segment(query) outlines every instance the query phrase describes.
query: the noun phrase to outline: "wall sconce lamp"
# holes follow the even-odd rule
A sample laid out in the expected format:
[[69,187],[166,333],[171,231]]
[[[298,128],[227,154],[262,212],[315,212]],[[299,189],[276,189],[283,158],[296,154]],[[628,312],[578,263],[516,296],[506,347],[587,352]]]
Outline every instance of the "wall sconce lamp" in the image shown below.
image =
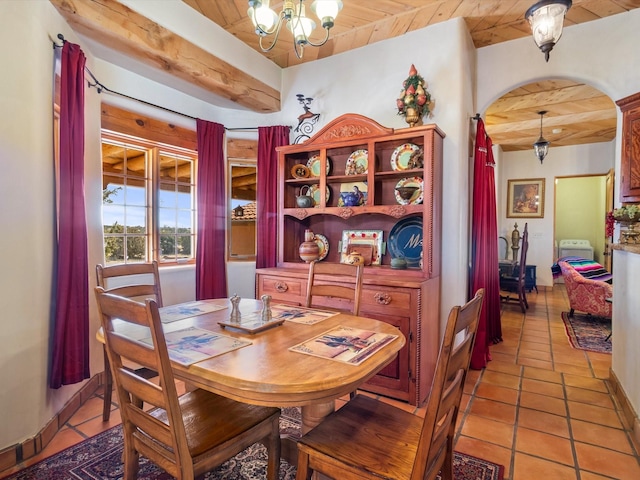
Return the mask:
[[549,113],[546,111],[539,111],[538,113],[540,116],[540,136],[538,140],[533,144],[535,156],[539,159],[542,165],[544,159],[548,153],[548,149],[550,142],[543,138],[542,131],[542,121],[544,114]]
[[[294,36],[294,48],[297,58],[301,59],[303,55],[304,45],[310,45],[318,48],[327,42],[330,30],[334,25],[334,21],[343,6],[342,0],[315,0],[311,6],[311,8],[321,21],[326,33],[324,40],[319,43],[314,43],[310,41],[309,37],[316,26],[315,22],[305,16],[304,0],[285,0],[279,15],[269,7],[270,0],[248,0],[249,8],[247,12],[254,26],[256,34],[260,37],[259,42],[261,50],[265,52],[272,50],[278,40],[282,24],[285,23]],[[263,38],[270,35],[274,35],[271,45],[267,47],[263,47]]]
[[526,11],[525,16],[531,27],[534,40],[536,44],[545,55],[545,59],[548,63],[550,52],[562,35],[563,23],[565,15],[572,4],[572,0],[541,0],[532,6]]

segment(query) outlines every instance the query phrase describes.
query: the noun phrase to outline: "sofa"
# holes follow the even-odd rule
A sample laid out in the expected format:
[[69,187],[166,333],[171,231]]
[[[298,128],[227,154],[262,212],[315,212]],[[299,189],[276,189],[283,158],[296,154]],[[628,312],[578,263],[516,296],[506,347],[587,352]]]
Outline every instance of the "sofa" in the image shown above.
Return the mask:
[[570,305],[570,309],[569,316],[573,316],[575,310],[602,317],[611,318],[612,314],[612,304],[610,300],[613,296],[613,286],[603,281],[590,279],[582,276],[570,263],[563,261],[557,262],[560,266]]

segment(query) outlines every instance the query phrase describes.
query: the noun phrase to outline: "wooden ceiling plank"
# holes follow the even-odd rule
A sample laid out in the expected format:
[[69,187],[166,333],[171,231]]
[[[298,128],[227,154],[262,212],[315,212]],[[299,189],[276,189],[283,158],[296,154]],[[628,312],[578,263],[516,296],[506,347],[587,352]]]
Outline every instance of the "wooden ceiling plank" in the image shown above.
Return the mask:
[[161,26],[114,0],[50,0],[60,13],[75,30],[112,49],[123,52],[141,62],[185,80],[215,94],[228,99],[257,112],[275,112],[280,110],[280,92],[180,37]]

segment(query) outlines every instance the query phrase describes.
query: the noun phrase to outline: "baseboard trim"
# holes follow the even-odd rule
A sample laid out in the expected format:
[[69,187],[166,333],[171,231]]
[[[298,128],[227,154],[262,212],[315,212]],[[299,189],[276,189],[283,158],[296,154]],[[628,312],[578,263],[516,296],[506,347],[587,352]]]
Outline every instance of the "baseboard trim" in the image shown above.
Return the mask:
[[640,451],[640,420],[625,392],[619,380],[612,369],[609,370],[609,382],[612,388],[614,396],[619,405],[622,415],[625,429],[629,431],[632,440],[637,451]]
[[41,452],[49,443],[63,426],[84,403],[88,399],[92,396],[95,392],[104,382],[104,372],[100,372],[87,381],[69,400],[55,416],[47,422],[47,423],[35,436],[27,439],[20,443],[8,447],[0,451],[0,472],[13,467]]

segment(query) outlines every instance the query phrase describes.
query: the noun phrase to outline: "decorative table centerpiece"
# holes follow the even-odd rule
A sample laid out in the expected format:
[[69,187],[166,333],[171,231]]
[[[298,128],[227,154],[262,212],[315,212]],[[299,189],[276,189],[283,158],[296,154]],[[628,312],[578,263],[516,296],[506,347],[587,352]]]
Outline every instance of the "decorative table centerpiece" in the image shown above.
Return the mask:
[[425,86],[425,82],[422,76],[419,75],[414,65],[412,63],[409,73],[409,77],[403,82],[403,87],[397,100],[398,115],[404,116],[407,123],[412,127],[416,125],[422,125],[422,116],[430,114],[430,107],[431,97]]
[[640,220],[640,206],[633,204],[629,205],[624,205],[621,207],[613,210],[612,215],[614,220],[622,225],[626,226],[626,230],[621,230],[620,243],[638,243],[638,237],[640,233],[634,229]]

